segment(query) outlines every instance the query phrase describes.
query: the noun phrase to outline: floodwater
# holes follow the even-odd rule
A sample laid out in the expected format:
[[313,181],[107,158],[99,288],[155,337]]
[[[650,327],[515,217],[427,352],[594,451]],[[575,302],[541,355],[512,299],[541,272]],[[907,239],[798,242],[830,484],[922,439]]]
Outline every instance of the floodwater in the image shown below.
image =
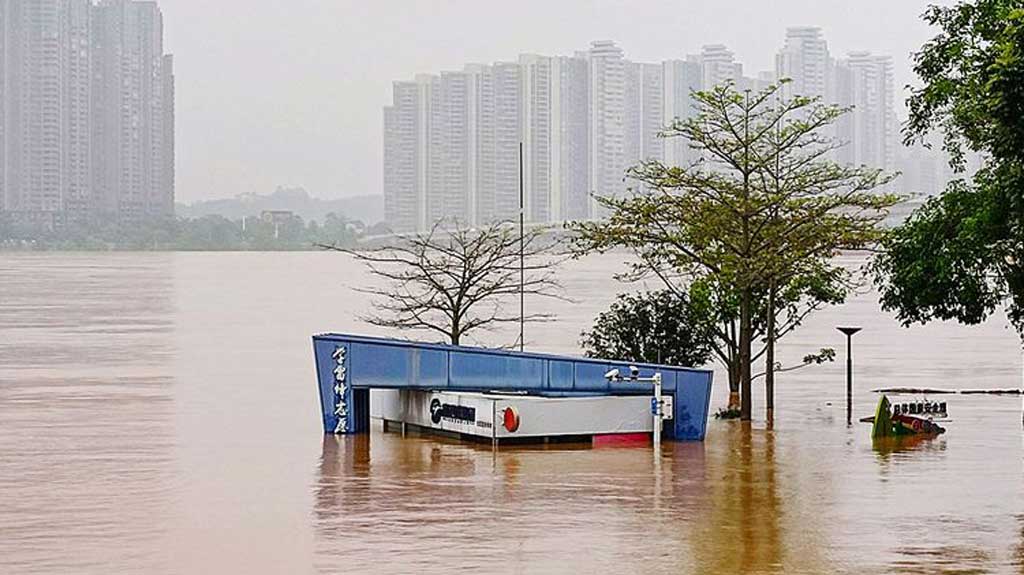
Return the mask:
[[[843,362],[779,376],[776,425],[765,429],[760,392],[753,426],[711,420],[705,443],[669,443],[657,460],[648,448],[595,449],[571,445],[500,448],[380,433],[348,438],[322,437],[309,335],[325,330],[382,334],[360,323],[368,297],[350,290],[368,279],[345,255],[326,253],[0,254],[0,574],[47,573],[1024,573],[1021,404],[1018,397],[946,396],[952,420],[944,437],[915,443],[872,445],[867,424],[845,425]],[[877,387],[1013,388],[1020,385],[1021,362],[1018,342],[1002,316],[978,328],[940,324],[906,330],[878,310],[875,296],[866,292],[843,307],[820,312],[780,344],[783,362],[831,345],[844,353],[839,323],[866,327],[855,339],[857,417],[871,414]],[[623,259],[615,254],[572,263],[563,277],[574,304],[527,303],[559,313],[558,322],[526,327],[530,349],[573,354],[580,331],[623,287],[610,280]],[[725,381],[716,377],[714,407],[724,403]],[[515,334],[493,333],[483,343],[508,344]]]

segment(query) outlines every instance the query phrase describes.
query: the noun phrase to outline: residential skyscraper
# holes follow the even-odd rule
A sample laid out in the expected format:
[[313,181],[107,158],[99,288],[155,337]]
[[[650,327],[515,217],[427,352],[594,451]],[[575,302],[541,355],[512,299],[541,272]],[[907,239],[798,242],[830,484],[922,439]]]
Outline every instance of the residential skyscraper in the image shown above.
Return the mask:
[[589,217],[590,190],[590,164],[589,81],[589,63],[584,55],[578,54],[572,57],[555,57],[554,64],[552,99],[556,102],[552,134],[554,142],[552,149],[552,210],[548,221],[580,220]]
[[[698,57],[692,57],[686,60],[669,60],[662,63],[663,88],[664,92],[662,100],[663,106],[662,121],[666,126],[670,125],[676,120],[683,120],[693,117],[696,112],[692,95],[694,91],[703,89],[703,71]],[[697,154],[684,139],[676,137],[663,139],[664,162],[668,165],[679,166],[687,165],[697,159]]]
[[582,57],[552,57],[533,55],[522,55],[519,60],[522,76],[522,129],[524,148],[524,205],[526,221],[542,223],[586,216],[588,166],[587,149],[587,60]]
[[442,218],[455,219],[466,225],[517,218],[519,209],[519,144],[521,140],[521,76],[519,63],[497,63],[492,65],[468,65],[463,71],[444,72],[439,75],[420,74],[413,82],[394,82],[392,104],[384,109],[384,186],[386,219],[396,232],[423,231]]
[[702,66],[702,84],[706,90],[731,80],[735,83],[739,82],[742,77],[742,64],[735,62],[734,53],[723,44],[703,45],[699,58]]
[[555,189],[555,178],[553,160],[558,141],[555,134],[557,118],[556,102],[552,95],[556,86],[554,57],[531,55],[520,55],[519,62],[522,76],[521,91],[523,100],[521,109],[523,116],[522,122],[524,195],[524,216],[527,222],[547,222],[552,212],[552,195]]
[[404,232],[418,230],[424,220],[423,213],[426,204],[425,184],[420,176],[424,162],[423,153],[427,145],[420,141],[422,117],[420,113],[421,90],[418,81],[393,82],[393,105],[384,108],[384,155],[383,164],[385,212],[385,219],[395,231]]
[[90,93],[89,0],[5,0],[0,3],[0,47],[2,51],[3,81],[2,141],[3,147],[2,176],[0,180],[0,210],[17,213],[23,220],[48,227],[58,224],[67,209],[79,215],[87,209],[91,199],[89,145]]
[[[626,167],[625,150],[625,63],[622,49],[610,41],[594,41],[588,53],[590,81],[589,107],[590,111],[590,182],[592,193],[599,197],[620,197],[625,191],[624,171]],[[604,211],[594,199],[591,203],[590,217],[601,217]]]
[[892,171],[895,166],[895,156],[897,127],[894,106],[895,97],[892,59],[887,56],[875,56],[868,52],[854,52],[836,64],[837,101],[839,105],[853,107],[852,111],[841,117],[836,126],[839,140],[845,144],[838,152],[838,160],[849,165],[862,165]]
[[730,50],[722,45],[704,45],[700,54],[654,64],[629,61],[621,48],[611,41],[593,42],[587,51],[568,56],[522,55],[514,62],[468,65],[463,71],[417,76],[416,82],[395,82],[393,104],[384,109],[384,190],[388,222],[396,232],[427,230],[439,217],[456,216],[474,225],[501,219],[516,219],[519,212],[519,145],[523,148],[524,217],[527,222],[539,223],[598,218],[606,215],[592,197],[621,195],[639,184],[627,178],[627,169],[644,160],[660,160],[671,166],[688,166],[701,158],[684,138],[658,138],[667,125],[696,115],[692,93],[731,81],[737,90],[761,91],[780,77],[792,78],[783,94],[821,97],[828,103],[855,106],[855,111],[842,117],[834,133],[851,144],[833,156],[840,161],[893,169],[896,149],[892,60],[860,52],[834,63],[820,28],[790,28],[773,69],[748,78]]
[[517,219],[519,211],[519,145],[522,140],[520,127],[522,106],[521,87],[521,71],[517,62],[500,62],[481,68],[477,127],[479,131],[478,146],[479,160],[476,213],[476,222],[486,222]]
[[820,28],[814,27],[792,27],[787,29],[784,46],[776,56],[775,78],[790,78],[790,82],[782,88],[783,97],[791,98],[796,95],[821,98],[827,100],[832,98],[832,64],[827,45]]
[[3,158],[0,177],[0,209],[22,222],[50,228],[108,213],[124,219],[173,215],[174,179],[173,61],[162,48],[162,16],[155,2],[104,0],[95,5],[88,0],[0,0],[0,45],[2,72],[0,151]]
[[447,217],[466,223],[472,220],[470,205],[474,136],[471,132],[473,108],[472,95],[473,76],[465,71],[444,72],[428,80],[429,92],[429,108],[428,125],[429,133],[426,216],[430,222]]
[[165,102],[165,97],[174,95],[167,85],[173,82],[170,58],[165,58],[162,44],[163,30],[162,15],[156,3],[127,0],[102,0],[93,8],[93,32],[94,74],[93,111],[94,186],[100,210],[130,221],[147,217],[173,215],[173,195],[166,192],[173,189],[173,169],[168,170],[169,158],[173,158],[173,130],[165,130],[166,124],[173,124],[173,102]]
[[[627,168],[646,160],[664,160],[664,141],[659,136],[665,125],[663,117],[664,80],[662,66],[657,64],[627,62],[625,68],[625,136],[624,153]],[[626,182],[630,186],[634,186],[636,182]]]

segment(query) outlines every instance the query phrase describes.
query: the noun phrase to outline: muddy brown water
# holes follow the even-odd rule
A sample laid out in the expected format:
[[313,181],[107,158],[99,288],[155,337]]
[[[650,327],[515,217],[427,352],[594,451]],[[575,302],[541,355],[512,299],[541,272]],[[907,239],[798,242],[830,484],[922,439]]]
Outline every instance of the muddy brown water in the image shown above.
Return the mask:
[[[368,308],[367,297],[349,289],[368,280],[344,255],[321,253],[0,254],[0,573],[884,573],[1024,573],[1021,401],[1016,397],[946,396],[951,418],[946,435],[927,441],[873,444],[866,424],[845,425],[843,362],[779,376],[775,429],[764,428],[760,387],[752,426],[711,420],[705,443],[667,443],[659,460],[645,448],[592,449],[582,445],[501,448],[381,433],[346,438],[322,437],[309,335],[323,330],[383,334],[362,324],[357,316]],[[844,306],[818,313],[779,346],[784,363],[828,345],[845,352],[836,324],[864,325],[855,339],[856,379],[855,417],[871,414],[878,387],[1006,388],[1020,386],[1021,360],[1017,340],[1002,316],[980,327],[935,324],[906,330],[879,310],[874,294],[863,293]],[[623,260],[614,254],[575,262],[562,275],[575,304],[527,303],[559,314],[558,322],[526,327],[530,349],[575,354],[580,329],[623,288],[609,279]],[[716,373],[714,406],[724,403],[725,381]],[[490,333],[482,343],[510,343],[514,333]]]

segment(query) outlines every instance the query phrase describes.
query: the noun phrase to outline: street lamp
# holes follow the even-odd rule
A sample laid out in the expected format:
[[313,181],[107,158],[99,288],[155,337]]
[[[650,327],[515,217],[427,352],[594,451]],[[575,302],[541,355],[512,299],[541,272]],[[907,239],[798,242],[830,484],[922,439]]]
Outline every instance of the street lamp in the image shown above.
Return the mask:
[[837,327],[838,330],[847,336],[847,386],[846,390],[847,394],[847,424],[852,426],[852,382],[853,378],[852,361],[852,336],[863,329],[860,327]]

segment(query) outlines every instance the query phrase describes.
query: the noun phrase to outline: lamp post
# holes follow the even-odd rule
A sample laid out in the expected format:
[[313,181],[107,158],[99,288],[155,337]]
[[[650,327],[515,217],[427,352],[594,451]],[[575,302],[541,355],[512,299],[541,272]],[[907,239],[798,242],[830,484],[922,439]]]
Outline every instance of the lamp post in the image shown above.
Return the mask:
[[852,351],[852,336],[863,329],[859,327],[836,327],[839,331],[846,335],[847,339],[847,383],[846,390],[847,400],[846,404],[847,410],[847,424],[852,426],[852,388],[853,374]]

